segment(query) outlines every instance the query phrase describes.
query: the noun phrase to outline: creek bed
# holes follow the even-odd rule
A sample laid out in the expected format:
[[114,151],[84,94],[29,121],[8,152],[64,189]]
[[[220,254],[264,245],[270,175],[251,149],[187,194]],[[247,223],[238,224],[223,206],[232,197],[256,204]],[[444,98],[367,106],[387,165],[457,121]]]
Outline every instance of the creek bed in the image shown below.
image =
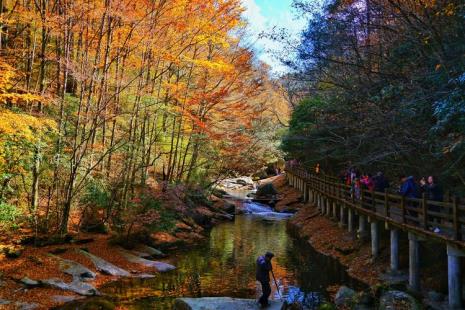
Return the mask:
[[[124,279],[110,283],[100,288],[106,299],[117,305],[121,305],[128,309],[170,309],[176,297],[228,296],[242,298],[257,298],[257,286],[255,280],[255,259],[267,251],[272,251],[275,255],[273,262],[274,272],[285,298],[304,300],[310,309],[327,299],[326,288],[331,285],[342,284],[355,289],[363,289],[365,285],[348,276],[345,268],[334,259],[318,253],[305,241],[293,238],[286,229],[286,219],[250,214],[237,216],[233,222],[223,223],[213,228],[207,241],[193,248],[175,253],[166,261],[176,266],[176,270],[161,274],[157,274],[155,278],[147,279]],[[79,309],[83,302],[66,304],[60,309]],[[279,299],[274,285],[272,298]]]

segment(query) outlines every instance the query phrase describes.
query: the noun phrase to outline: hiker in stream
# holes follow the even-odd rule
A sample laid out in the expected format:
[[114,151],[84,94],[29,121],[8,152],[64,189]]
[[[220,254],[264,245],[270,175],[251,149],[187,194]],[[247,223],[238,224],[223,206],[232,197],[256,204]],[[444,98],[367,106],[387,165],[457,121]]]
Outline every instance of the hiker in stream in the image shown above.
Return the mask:
[[263,308],[269,306],[268,299],[271,293],[270,278],[269,272],[272,272],[272,267],[271,260],[274,256],[274,254],[270,252],[266,252],[264,256],[259,256],[257,259],[256,280],[260,282],[262,289],[262,295],[258,301]]

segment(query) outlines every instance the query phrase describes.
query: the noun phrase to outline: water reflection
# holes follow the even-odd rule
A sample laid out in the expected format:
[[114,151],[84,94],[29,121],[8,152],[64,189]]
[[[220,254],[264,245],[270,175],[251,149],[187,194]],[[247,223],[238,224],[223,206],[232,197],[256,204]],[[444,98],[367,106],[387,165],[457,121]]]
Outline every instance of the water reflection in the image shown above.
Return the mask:
[[[286,221],[268,221],[249,215],[237,216],[234,222],[221,224],[212,229],[208,242],[195,248],[178,253],[166,261],[177,266],[177,270],[158,275],[151,279],[127,279],[110,284],[100,290],[118,304],[124,305],[129,309],[170,309],[175,297],[226,296],[248,298],[256,298],[255,265],[256,257],[269,250],[276,254],[273,260],[274,272],[285,298],[289,300],[305,300],[310,308],[325,299],[325,287],[338,283],[342,283],[354,287],[361,286],[349,278],[343,268],[335,261],[310,250],[307,245],[290,237],[286,231]],[[271,296],[278,297],[275,290]]]

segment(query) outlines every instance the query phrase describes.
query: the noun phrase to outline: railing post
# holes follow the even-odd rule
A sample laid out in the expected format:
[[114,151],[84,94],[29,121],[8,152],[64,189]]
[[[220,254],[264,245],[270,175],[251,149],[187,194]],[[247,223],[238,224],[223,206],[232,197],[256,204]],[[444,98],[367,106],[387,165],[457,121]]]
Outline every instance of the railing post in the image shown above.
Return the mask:
[[461,229],[459,219],[459,212],[458,207],[457,198],[455,195],[453,198],[453,219],[454,235],[454,239],[459,240],[461,240]]
[[370,190],[371,194],[372,208],[373,212],[377,213],[376,212],[376,204],[375,193],[373,189]]
[[401,196],[401,205],[402,219],[402,223],[403,223],[407,222],[405,220],[406,213],[405,202],[405,197],[403,196]]
[[389,202],[388,191],[386,188],[384,194],[384,199],[385,215],[386,217],[390,217],[389,206]]
[[427,229],[428,223],[428,215],[426,193],[423,193],[422,196],[422,203],[423,217],[423,228],[426,229]]
[[364,190],[362,187],[360,190],[360,205],[363,210],[364,208]]

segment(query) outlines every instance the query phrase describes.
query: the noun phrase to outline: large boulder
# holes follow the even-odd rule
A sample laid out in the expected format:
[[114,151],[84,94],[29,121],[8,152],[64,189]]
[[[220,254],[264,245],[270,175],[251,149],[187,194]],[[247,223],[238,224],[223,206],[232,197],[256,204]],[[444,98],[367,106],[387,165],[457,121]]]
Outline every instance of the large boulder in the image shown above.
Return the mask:
[[345,286],[341,286],[336,294],[335,299],[334,301],[337,306],[349,305],[352,301],[356,294],[357,293],[353,290]]
[[380,301],[379,310],[387,310],[400,309],[401,306],[403,310],[404,309],[413,310],[418,310],[422,309],[422,308],[418,301],[414,297],[407,293],[400,291],[393,290],[385,293],[381,296]]
[[262,197],[271,198],[276,195],[279,194],[272,183],[266,183],[261,186],[258,189],[256,193],[256,196],[257,198]]
[[[202,298],[180,298],[176,299],[173,310],[255,310],[260,308],[256,300],[250,299],[242,299],[226,297],[206,297]],[[279,310],[284,309],[283,303],[275,301],[270,301],[270,306],[265,309],[272,310]]]
[[210,210],[206,207],[201,206],[194,209],[189,214],[191,218],[195,221],[195,223],[203,227],[211,227],[212,225],[212,218],[213,218],[215,214]]

